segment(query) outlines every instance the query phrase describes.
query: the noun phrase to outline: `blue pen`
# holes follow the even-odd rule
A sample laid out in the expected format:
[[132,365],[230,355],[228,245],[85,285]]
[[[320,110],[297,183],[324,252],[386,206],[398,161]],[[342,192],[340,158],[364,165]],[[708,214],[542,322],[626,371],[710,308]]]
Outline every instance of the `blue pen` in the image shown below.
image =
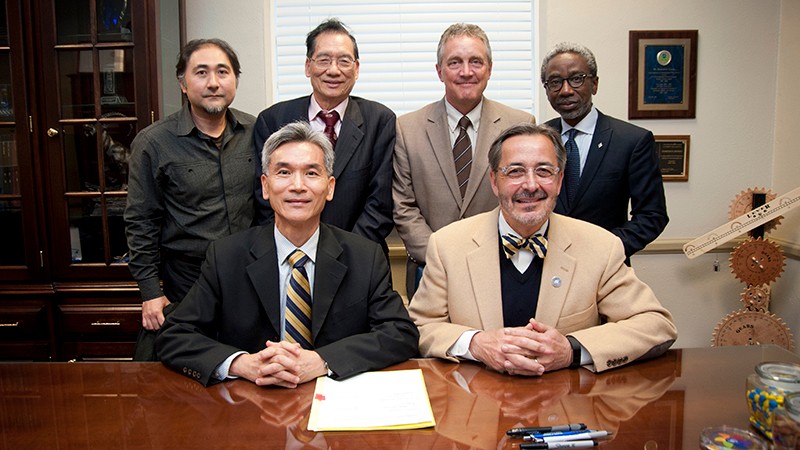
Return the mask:
[[538,443],[549,443],[569,441],[603,438],[612,435],[610,432],[602,430],[598,431],[585,430],[580,432],[564,435],[558,435],[544,436],[540,438],[534,437],[533,440]]
[[549,443],[526,443],[520,444],[521,450],[546,450],[553,449],[576,448],[589,448],[598,446],[598,441],[594,440],[578,440],[576,441],[555,442]]
[[598,430],[591,430],[587,429],[584,430],[558,431],[554,432],[532,433],[525,436],[522,438],[526,441],[530,441],[541,440],[545,438],[560,436],[570,436],[578,434],[592,433]]

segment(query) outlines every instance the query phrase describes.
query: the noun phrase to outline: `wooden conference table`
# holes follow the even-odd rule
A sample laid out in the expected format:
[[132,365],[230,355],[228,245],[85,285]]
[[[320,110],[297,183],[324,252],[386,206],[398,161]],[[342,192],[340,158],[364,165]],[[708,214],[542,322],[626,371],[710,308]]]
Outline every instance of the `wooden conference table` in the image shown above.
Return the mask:
[[402,431],[344,432],[312,433],[304,430],[315,383],[308,383],[296,389],[261,388],[240,379],[207,388],[156,363],[107,362],[75,363],[0,363],[0,449],[116,449],[208,448],[455,449],[513,449],[518,440],[506,438],[505,431],[514,426],[539,426],[584,422],[589,426],[614,432],[614,439],[602,444],[601,449],[696,449],[700,431],[707,426],[726,424],[747,429],[748,419],[744,394],[746,377],[760,361],[800,362],[798,355],[774,346],[673,349],[662,357],[595,375],[585,369],[556,371],[537,378],[512,377],[489,371],[472,363],[457,364],[427,359],[409,361],[389,369],[422,368],[436,421],[436,428]]

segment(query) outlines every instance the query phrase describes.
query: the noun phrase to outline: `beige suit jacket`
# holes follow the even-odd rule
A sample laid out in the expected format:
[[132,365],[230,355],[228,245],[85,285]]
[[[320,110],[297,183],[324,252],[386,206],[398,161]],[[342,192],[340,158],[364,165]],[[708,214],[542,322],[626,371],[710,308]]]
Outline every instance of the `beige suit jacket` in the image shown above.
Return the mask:
[[[574,336],[591,355],[594,365],[586,367],[598,372],[640,359],[658,355],[666,351],[676,338],[677,334],[671,315],[659,302],[650,288],[637,278],[633,270],[624,264],[625,257],[621,241],[609,232],[589,223],[551,213],[548,231],[548,252],[544,262],[536,320],[555,327],[563,334]],[[420,329],[420,351],[423,357],[438,357],[457,361],[446,353],[463,332],[470,330],[493,330],[503,327],[503,321],[499,263],[498,208],[492,211],[459,221],[433,234],[428,245],[426,268],[419,289],[409,307],[410,315]]]
[[498,204],[489,182],[488,150],[491,144],[500,133],[512,125],[522,122],[535,123],[535,118],[530,114],[485,98],[483,102],[469,181],[463,203],[458,185],[450,140],[444,99],[402,116],[397,121],[394,160],[393,198],[395,224],[408,253],[415,260],[423,264],[428,240],[431,233],[457,220],[490,210]]

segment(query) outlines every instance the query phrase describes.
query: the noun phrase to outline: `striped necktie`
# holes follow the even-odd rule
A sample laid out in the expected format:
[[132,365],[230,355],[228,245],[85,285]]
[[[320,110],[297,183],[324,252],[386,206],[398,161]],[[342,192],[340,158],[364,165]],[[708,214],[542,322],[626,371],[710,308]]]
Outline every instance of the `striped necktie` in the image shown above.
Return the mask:
[[466,129],[472,124],[467,116],[463,116],[458,123],[460,131],[453,148],[453,154],[456,173],[462,200],[465,195],[470,174],[472,159],[472,144]]
[[518,251],[524,248],[527,248],[540,258],[544,259],[547,251],[547,241],[545,237],[541,235],[536,235],[529,238],[522,238],[512,234],[504,234],[502,237],[505,255],[509,259]]
[[299,343],[303,349],[313,349],[311,330],[311,303],[310,285],[305,268],[305,264],[310,258],[297,248],[287,259],[292,266],[292,270],[287,290],[287,298],[285,316],[285,339],[290,342]]

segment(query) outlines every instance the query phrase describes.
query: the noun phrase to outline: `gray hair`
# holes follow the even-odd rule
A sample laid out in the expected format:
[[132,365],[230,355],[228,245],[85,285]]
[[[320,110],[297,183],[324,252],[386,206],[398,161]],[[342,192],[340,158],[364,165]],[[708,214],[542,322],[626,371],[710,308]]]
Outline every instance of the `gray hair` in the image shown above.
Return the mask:
[[564,53],[574,53],[579,55],[586,60],[589,70],[589,75],[593,77],[597,77],[597,65],[595,57],[589,49],[583,45],[569,42],[562,42],[557,45],[545,55],[541,65],[541,82],[544,84],[546,75],[546,67],[552,58]]
[[502,147],[505,141],[513,137],[527,135],[534,136],[539,135],[544,136],[552,141],[556,152],[558,167],[562,172],[565,168],[567,157],[566,151],[560,135],[556,130],[549,126],[542,124],[520,123],[510,127],[501,133],[494,141],[491,145],[488,155],[490,166],[493,172],[499,171],[499,165],[502,155]]
[[464,36],[472,37],[481,40],[484,44],[486,49],[488,64],[492,64],[492,52],[488,37],[484,31],[477,25],[461,23],[457,23],[448,27],[443,33],[440,38],[437,49],[437,64],[441,66],[444,55],[444,46],[447,41],[455,37]]
[[292,143],[300,143],[307,142],[317,146],[323,151],[325,170],[329,176],[333,174],[334,156],[333,146],[328,138],[323,132],[313,130],[310,124],[304,121],[297,121],[284,126],[270,136],[266,141],[263,147],[261,156],[262,164],[262,174],[268,174],[268,169],[271,156],[278,148],[285,144]]

